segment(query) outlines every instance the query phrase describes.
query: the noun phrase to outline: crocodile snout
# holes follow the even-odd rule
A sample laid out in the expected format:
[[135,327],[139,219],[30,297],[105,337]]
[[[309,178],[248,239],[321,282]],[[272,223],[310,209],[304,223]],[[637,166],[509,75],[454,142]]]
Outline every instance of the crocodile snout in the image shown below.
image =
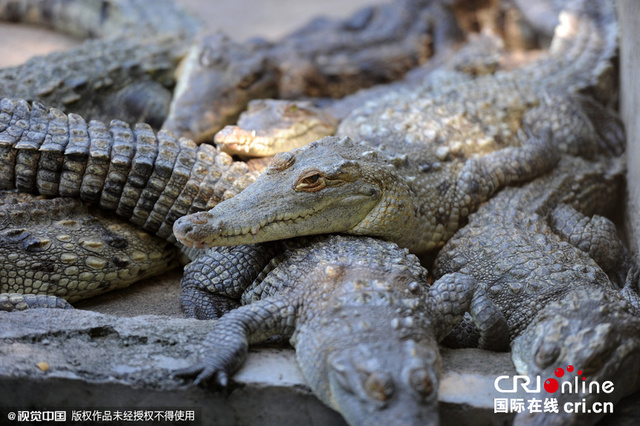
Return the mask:
[[210,247],[210,243],[219,235],[223,227],[223,223],[220,221],[214,222],[212,215],[207,211],[193,214],[182,217],[175,221],[173,228],[175,237],[183,244],[188,247],[199,248],[205,248]]

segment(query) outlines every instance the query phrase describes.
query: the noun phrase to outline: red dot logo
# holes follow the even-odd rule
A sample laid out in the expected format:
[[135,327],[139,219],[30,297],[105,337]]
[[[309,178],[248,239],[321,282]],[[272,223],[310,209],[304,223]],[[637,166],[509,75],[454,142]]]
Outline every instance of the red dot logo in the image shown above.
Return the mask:
[[572,365],[568,365],[567,367],[567,371],[569,372],[573,372],[574,368]]
[[558,381],[552,378],[548,378],[544,383],[544,388],[547,392],[552,393],[556,392],[559,388],[559,386]]
[[564,370],[561,368],[557,368],[555,371],[555,376],[558,377],[562,377],[564,374]]

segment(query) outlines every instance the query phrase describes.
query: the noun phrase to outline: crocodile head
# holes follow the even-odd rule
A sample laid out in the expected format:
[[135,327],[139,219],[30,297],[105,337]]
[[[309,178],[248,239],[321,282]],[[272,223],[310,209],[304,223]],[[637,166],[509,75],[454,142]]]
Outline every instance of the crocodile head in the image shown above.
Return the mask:
[[227,125],[215,135],[214,141],[223,152],[254,157],[270,156],[306,145],[311,142],[334,133],[337,125],[336,119],[320,108],[314,107],[312,103],[307,101],[300,101],[265,99],[257,99],[250,102],[247,110],[240,115],[237,125]]
[[[593,424],[599,419],[597,414],[576,412],[583,408],[591,409],[594,402],[615,402],[640,388],[640,318],[631,314],[625,301],[616,294],[599,289],[591,289],[572,293],[564,299],[547,306],[538,317],[512,344],[512,357],[518,373],[533,377],[540,376],[541,385],[549,379],[555,379],[561,388],[552,394],[543,388],[539,394],[531,395],[537,398],[558,398],[559,413],[551,416],[547,413],[535,414],[523,412],[518,415],[514,424],[540,425]],[[609,394],[601,389],[606,381],[612,382],[613,391]],[[565,412],[565,403],[575,412]],[[592,382],[599,383],[600,389],[598,393]],[[572,388],[569,393],[569,385],[564,382],[571,382]],[[576,380],[580,388],[575,392]],[[588,386],[594,386],[591,393]],[[586,393],[582,388],[584,381]]]
[[440,372],[440,356],[435,339],[431,344],[419,343],[413,340],[406,340],[401,343],[385,341],[381,339],[377,342],[364,344],[339,350],[328,357],[328,379],[329,405],[341,413],[349,424],[420,425],[435,425],[439,423],[437,396]]
[[238,195],[219,204],[209,211],[186,216],[176,221],[174,227],[175,236],[184,244],[191,247],[203,247],[246,244],[290,238],[298,236],[331,233],[365,234],[385,238],[393,238],[395,234],[388,235],[384,232],[404,232],[417,218],[409,184],[397,169],[406,161],[406,157],[390,157],[383,151],[362,143],[354,143],[350,138],[325,137],[306,146],[289,152],[276,155],[264,173],[252,184]]
[[168,117],[163,126],[177,135],[184,136],[199,142],[210,138],[225,125],[235,121],[251,99],[275,96],[277,88],[277,74],[274,66],[270,64],[260,44],[237,44],[221,33],[214,33],[200,38],[194,45],[180,66],[180,77],[176,86]]

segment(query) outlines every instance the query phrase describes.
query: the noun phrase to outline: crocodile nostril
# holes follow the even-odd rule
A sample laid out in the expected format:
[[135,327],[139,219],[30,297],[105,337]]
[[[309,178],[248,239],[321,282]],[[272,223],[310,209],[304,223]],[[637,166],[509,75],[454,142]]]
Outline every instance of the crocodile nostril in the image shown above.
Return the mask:
[[189,221],[194,224],[199,224],[197,225],[206,224],[208,221],[206,215],[207,214],[195,214],[190,216],[184,217],[185,221]]
[[185,218],[184,217],[176,220],[174,224],[174,230],[175,234],[181,235],[185,235],[192,232],[194,228],[191,222]]

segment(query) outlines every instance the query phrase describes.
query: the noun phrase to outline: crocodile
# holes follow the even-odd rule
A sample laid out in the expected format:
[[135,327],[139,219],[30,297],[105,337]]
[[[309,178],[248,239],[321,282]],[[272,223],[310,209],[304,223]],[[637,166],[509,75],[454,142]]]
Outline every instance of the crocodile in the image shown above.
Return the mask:
[[[3,220],[0,242],[7,247],[2,254],[2,274],[14,278],[16,271],[28,272],[24,262],[15,267],[15,256],[7,253],[19,248],[30,256],[38,254],[50,264],[52,258],[59,258],[60,250],[72,250],[66,243],[79,247],[74,266],[57,259],[50,273],[66,266],[77,275],[90,274],[107,259],[109,268],[114,263],[120,268],[118,274],[121,281],[131,274],[145,276],[141,271],[159,270],[158,261],[166,268],[173,264],[169,253],[158,257],[154,254],[169,248],[147,235],[139,234],[140,228],[173,244],[172,225],[176,218],[188,213],[207,209],[243,190],[261,173],[265,164],[240,162],[208,145],[197,146],[194,142],[184,138],[177,139],[167,131],[154,132],[148,124],[137,124],[132,128],[124,122],[113,119],[109,125],[94,120],[87,123],[81,116],[72,113],[67,115],[54,108],[47,109],[41,103],[6,99],[0,99],[0,190],[16,189],[26,193],[37,193],[47,197],[68,197],[51,200],[38,200],[37,215],[32,219],[41,224],[36,234],[35,225],[26,225],[31,213],[29,205],[20,204],[5,214],[8,219]],[[79,200],[104,211],[114,220],[113,214],[131,222],[131,227],[110,221],[99,228],[91,228],[94,218],[81,219],[84,207],[73,204]],[[117,228],[118,239],[129,241],[129,251],[111,254],[107,234],[101,228]],[[4,282],[1,292],[30,291],[48,286],[39,278],[28,283]],[[136,267],[139,250],[153,255],[155,269],[142,263]],[[78,226],[91,230],[97,242],[94,246],[88,245],[92,238],[70,232]],[[104,283],[93,283],[101,290],[110,288],[110,275]],[[145,249],[138,249],[140,239],[152,242]],[[55,218],[45,217],[42,213],[48,211],[55,212]],[[58,235],[68,235],[72,241],[59,240]],[[86,256],[91,256],[92,264],[82,263]],[[88,210],[95,219],[99,211]],[[67,278],[54,274],[61,283]],[[98,246],[105,247],[103,259]],[[64,295],[60,285],[55,293]],[[71,227],[68,233],[62,231],[65,226]],[[68,221],[61,218],[68,212]],[[97,255],[90,255],[93,246]],[[49,207],[43,207],[48,202],[54,203]],[[93,292],[83,291],[87,297]],[[126,256],[133,261],[122,261]],[[58,234],[46,233],[52,229]]]
[[242,294],[243,306],[224,315],[215,323],[203,345],[201,363],[173,373],[180,377],[197,376],[195,384],[210,382],[221,387],[229,385],[229,377],[243,362],[251,345],[277,335],[287,338],[295,348],[297,362],[307,383],[318,398],[341,414],[352,425],[379,424],[409,425],[438,424],[437,396],[441,365],[438,343],[469,310],[480,321],[492,318],[489,312],[476,310],[484,296],[475,290],[475,282],[463,274],[452,274],[441,278],[429,288],[426,270],[421,267],[417,258],[395,244],[367,237],[329,235],[286,242],[288,247],[274,258]]
[[[185,62],[186,71],[182,76],[165,128],[199,141],[206,141],[225,125],[231,123],[246,106],[248,99],[269,97],[267,93],[260,93],[254,90],[236,90],[237,108],[227,109],[219,107],[220,98],[231,96],[220,81],[220,74],[228,66],[238,81],[256,79],[264,85],[268,80],[271,96],[292,100],[322,97],[332,99],[341,98],[368,87],[374,87],[406,77],[412,83],[420,82],[433,68],[430,64],[434,62],[440,65],[452,62],[450,55],[454,51],[458,62],[454,67],[459,71],[484,74],[522,61],[522,51],[504,55],[502,41],[497,48],[495,40],[508,31],[499,24],[508,25],[514,18],[499,18],[497,12],[489,13],[483,9],[500,9],[495,5],[457,0],[445,3],[410,0],[401,0],[379,6],[363,8],[345,20],[318,18],[274,43],[253,39],[244,44],[234,43],[219,36],[205,36],[198,42]],[[468,39],[463,46],[464,53],[455,51],[463,38],[458,23],[465,21],[460,12],[467,17],[488,15],[493,23],[466,29]],[[339,109],[327,108],[320,115],[330,112],[338,119],[365,99],[357,97],[351,102],[343,102]],[[291,120],[284,117],[285,124],[278,124],[275,133],[305,131],[306,123],[298,124],[298,129],[280,128]],[[212,51],[222,52],[214,62],[207,59]],[[509,31],[507,43],[514,44],[514,31]],[[253,63],[266,61],[260,65],[266,71],[261,74]],[[247,50],[259,59],[246,60]],[[473,30],[483,32],[477,38]],[[274,135],[274,139],[290,136]],[[318,117],[323,123],[327,117]],[[477,47],[484,43],[482,50]]]
[[[588,406],[595,401],[615,401],[640,389],[640,311],[637,268],[619,238],[614,223],[599,214],[612,213],[620,197],[625,168],[624,157],[593,161],[565,155],[553,172],[518,188],[507,188],[487,202],[469,217],[469,223],[455,234],[436,256],[434,267],[434,278],[454,273],[462,273],[473,277],[486,295],[485,303],[499,312],[508,325],[512,354],[518,373],[546,379],[556,377],[554,369],[571,365],[582,372],[587,380],[602,383],[608,380],[615,384],[615,393],[557,392],[548,396],[558,398],[560,414],[543,413],[533,419],[520,419],[526,424],[592,424],[600,417],[562,411],[564,404],[585,401]],[[445,340],[445,344],[457,347],[476,346],[497,350],[508,349],[478,342],[485,332],[477,330],[470,318],[466,318]]]
[[247,110],[241,113],[237,123],[233,125],[227,125],[215,134],[214,142],[223,152],[250,157],[266,157],[295,148],[306,145],[311,142],[334,133],[337,126],[337,119],[324,109],[316,107],[311,101],[302,101],[267,99],[256,99],[249,102]]
[[185,55],[194,36],[203,28],[203,24],[180,6],[171,0],[159,0],[151,9],[146,2],[139,0],[82,0],[56,1],[28,0],[24,1],[2,0],[0,4],[0,20],[40,25],[81,38],[95,38],[67,51],[58,52],[34,58],[19,66],[0,70],[0,97],[8,97],[40,102],[68,113],[73,112],[82,114],[85,118],[106,121],[116,118],[130,123],[147,122],[158,130],[168,115],[178,64]]
[[243,43],[236,42],[220,32],[199,36],[189,50],[181,66],[180,77],[177,82],[167,118],[162,128],[200,142],[205,141],[225,125],[235,121],[251,99],[272,97],[276,95],[278,74],[277,68],[269,59],[263,43],[250,41]]
[[334,134],[338,125],[349,113],[363,104],[386,94],[401,87],[405,89],[428,84],[434,87],[444,84],[458,83],[482,75],[492,73],[510,61],[505,59],[511,55],[504,50],[504,45],[501,39],[490,34],[469,34],[466,42],[455,51],[437,54],[431,58],[427,64],[409,71],[404,79],[363,89],[339,99],[317,98],[309,98],[301,101],[281,99],[257,99],[249,102],[247,110],[242,112],[236,124],[226,126],[214,135],[214,143],[224,152],[245,157],[263,157],[270,156],[304,146],[313,141]]
[[151,8],[146,0],[72,0],[58,1],[36,0],[0,0],[0,20],[30,24],[46,27],[81,39],[92,38],[105,38],[148,37],[163,34],[178,34],[183,36],[194,37],[203,27],[203,23],[178,3],[172,0],[156,0]]
[[73,112],[82,114],[87,120],[95,119],[105,121],[114,118],[121,119],[130,123],[146,122],[159,129],[167,116],[172,96],[171,91],[175,83],[175,70],[189,48],[188,39],[171,35],[143,38],[121,37],[105,40],[89,40],[70,50],[33,58],[21,65],[0,70],[0,97],[18,98],[43,103],[68,113]]
[[[503,186],[528,180],[551,169],[557,159],[553,147],[562,152],[592,157],[598,155],[620,155],[624,149],[624,129],[616,113],[580,91],[601,87],[607,82],[616,48],[617,23],[611,2],[585,3],[578,1],[568,4],[548,55],[517,70],[501,72],[417,95],[415,90],[399,90],[362,106],[341,122],[335,137],[325,137],[304,147],[276,155],[267,170],[242,193],[210,210],[181,218],[174,224],[174,234],[184,245],[196,247],[255,243],[304,235],[338,232],[375,236],[394,241],[416,253],[424,253],[441,247],[465,221],[468,215]],[[523,136],[522,127],[530,130],[528,139]]]
[[151,235],[130,224],[124,223],[94,208],[90,209],[79,200],[70,198],[38,199],[31,195],[2,191],[0,195],[0,258],[2,262],[0,273],[0,310],[18,310],[30,307],[57,307],[68,308],[70,303],[108,291],[125,287],[136,281],[157,275],[177,265],[177,253],[173,245],[165,240]]
[[[244,43],[237,43],[215,34],[201,37],[194,45],[184,64],[184,68],[164,128],[201,142],[210,138],[225,125],[233,123],[251,99],[273,97],[292,99],[311,96],[341,97],[362,88],[398,79],[410,69],[426,61],[435,50],[446,50],[462,38],[452,14],[441,3],[424,0],[397,0],[383,5],[365,7],[346,19],[318,18],[274,43],[259,39],[252,39]],[[227,85],[218,81],[221,75],[241,81],[240,90],[230,91]],[[220,98],[231,95],[240,101],[235,108],[226,109],[219,106]]]

